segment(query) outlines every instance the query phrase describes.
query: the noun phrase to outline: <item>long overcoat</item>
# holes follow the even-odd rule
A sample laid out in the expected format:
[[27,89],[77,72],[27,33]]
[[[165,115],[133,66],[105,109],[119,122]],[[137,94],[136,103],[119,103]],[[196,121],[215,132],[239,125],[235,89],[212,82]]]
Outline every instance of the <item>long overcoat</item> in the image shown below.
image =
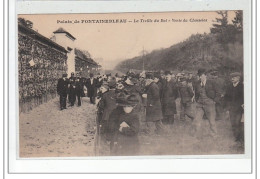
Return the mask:
[[162,102],[162,111],[164,116],[171,116],[177,113],[176,108],[176,103],[175,101],[178,96],[178,91],[177,86],[171,79],[171,81],[163,83],[162,90],[161,98]]
[[162,108],[160,100],[159,88],[157,84],[153,82],[147,87],[147,99],[146,116],[146,121],[157,121],[162,119],[163,118],[162,113]]
[[[111,144],[113,144],[111,147],[112,152],[111,150],[112,155],[138,155],[140,146],[139,144],[138,135],[140,124],[138,116],[135,112],[127,113],[124,112],[122,107],[117,107],[111,114],[109,118],[110,132],[111,133],[113,137],[112,138]],[[121,132],[119,131],[120,125],[124,122],[130,127],[124,127]]]
[[63,80],[65,79],[61,78],[58,80],[57,88],[57,92],[58,94],[63,96],[67,96],[68,86],[69,83],[67,79]]
[[87,92],[87,96],[90,97],[96,97],[97,95],[97,89],[99,85],[99,84],[98,80],[94,78],[93,81],[92,85],[91,82],[90,78],[89,77],[86,81]]
[[103,108],[102,120],[107,121],[108,121],[109,117],[109,116],[113,110],[117,107],[116,104],[116,95],[115,90],[112,89],[107,92],[103,94],[101,101],[100,101]]

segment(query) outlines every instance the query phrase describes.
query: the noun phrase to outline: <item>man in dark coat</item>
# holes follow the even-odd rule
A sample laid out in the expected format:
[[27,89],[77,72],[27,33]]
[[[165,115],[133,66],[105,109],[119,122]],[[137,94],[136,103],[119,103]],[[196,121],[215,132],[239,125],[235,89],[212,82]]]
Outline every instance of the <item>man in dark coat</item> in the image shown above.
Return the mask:
[[59,96],[60,94],[60,108],[61,110],[66,109],[66,101],[67,97],[68,83],[67,74],[63,74],[62,79],[61,77],[58,81],[57,88],[57,92]]
[[166,80],[163,84],[162,89],[161,99],[162,103],[163,121],[162,122],[166,124],[173,124],[174,122],[174,115],[177,113],[176,108],[176,103],[175,101],[178,96],[178,90],[176,85],[171,79],[172,77],[170,71],[166,71],[165,74]]
[[72,71],[71,76],[69,79],[69,100],[71,108],[73,106],[74,106],[76,99],[76,85],[75,81],[76,77],[75,79],[74,74]]
[[241,123],[242,114],[244,113],[244,86],[242,82],[241,81],[241,75],[239,72],[235,72],[230,75],[231,76],[231,80],[232,82],[228,87],[225,95],[224,98],[227,104],[227,107],[229,111],[230,119],[234,136],[236,141],[238,141],[243,142],[244,138],[243,129],[244,126],[242,121]]
[[116,104],[116,92],[115,94],[116,81],[112,80],[109,83],[105,82],[102,84],[100,89],[102,93],[102,95],[101,99],[98,104],[98,109],[103,112],[102,113],[99,123],[100,124],[101,132],[106,140],[109,141],[111,140],[111,136],[110,136],[108,123],[109,117],[112,111],[117,107]]
[[192,87],[193,86],[188,85],[187,79],[184,77],[182,78],[180,78],[179,92],[181,99],[181,104],[183,107],[183,114],[185,118],[185,114],[186,115],[192,119],[192,121],[195,117],[195,104],[193,100],[194,94]]
[[154,79],[153,75],[151,78],[152,79],[147,79],[146,84],[147,105],[146,108],[146,121],[148,125],[149,129],[148,127],[149,133],[150,131],[152,126],[150,125],[154,123],[156,128],[156,130],[155,132],[159,134],[163,132],[164,132],[164,127],[162,123],[163,116],[162,113],[162,109],[160,99],[160,94],[158,85],[153,81]]
[[109,124],[111,124],[111,133],[113,137],[112,136],[111,147],[111,155],[117,155],[121,156],[128,155],[134,156],[132,155],[138,155],[140,146],[139,143],[138,134],[140,125],[139,120],[138,114],[134,112],[133,111],[135,107],[139,102],[139,100],[136,95],[125,95],[124,93],[120,93],[116,100],[117,106],[117,107],[111,114],[109,118]]
[[159,93],[160,101],[161,101],[162,88],[163,84],[165,81],[164,79],[161,79],[161,77],[159,73],[155,73],[154,76],[154,81],[157,85],[159,89]]
[[201,134],[201,130],[200,128],[203,117],[204,113],[205,114],[210,123],[211,135],[214,137],[218,136],[217,135],[217,130],[215,120],[216,116],[216,112],[215,105],[219,101],[221,97],[221,93],[218,87],[214,81],[207,79],[207,73],[205,69],[199,69],[198,71],[198,75],[200,78],[200,83],[197,83],[195,87],[195,98],[197,103],[196,106],[196,116],[194,119],[195,132],[199,132],[196,134]]
[[75,82],[76,90],[75,90],[77,98],[78,104],[78,106],[81,106],[81,98],[83,91],[84,84],[83,83],[83,79],[81,78],[79,73],[76,74]]
[[[214,82],[215,82],[219,89],[220,89],[221,95],[223,97],[225,92],[225,83],[226,83],[224,79],[220,77],[219,77],[218,73],[220,72],[216,71],[212,71],[211,73],[211,77]],[[219,120],[226,119],[226,112],[225,112],[223,107],[224,103],[223,98],[222,99],[221,97],[220,101],[215,104],[216,106],[216,120]]]
[[86,80],[87,93],[89,98],[90,98],[90,103],[95,104],[96,99],[95,99],[97,95],[97,87],[99,84],[98,82],[94,77],[93,73],[90,73],[90,78]]

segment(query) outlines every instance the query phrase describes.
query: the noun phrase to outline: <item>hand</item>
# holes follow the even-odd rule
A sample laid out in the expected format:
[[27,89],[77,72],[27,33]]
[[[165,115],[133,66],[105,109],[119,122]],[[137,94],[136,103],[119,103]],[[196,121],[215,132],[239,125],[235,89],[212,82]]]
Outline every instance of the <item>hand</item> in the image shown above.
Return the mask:
[[122,132],[123,127],[121,126],[120,125],[119,131]]
[[129,127],[129,126],[126,122],[122,122],[120,125],[120,127]]
[[241,106],[244,110],[244,104],[243,104]]

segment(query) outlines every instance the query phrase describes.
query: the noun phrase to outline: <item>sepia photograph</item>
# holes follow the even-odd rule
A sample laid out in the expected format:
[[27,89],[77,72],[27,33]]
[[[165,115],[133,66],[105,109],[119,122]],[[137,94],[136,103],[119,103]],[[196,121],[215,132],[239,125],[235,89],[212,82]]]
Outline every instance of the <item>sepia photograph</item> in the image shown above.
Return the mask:
[[19,97],[18,152],[19,158],[80,157],[127,156],[153,156],[218,155],[245,154],[245,143],[244,121],[249,119],[244,118],[244,62],[243,29],[243,10],[222,10],[218,11],[121,13],[57,14],[18,14],[17,25],[17,76],[18,86],[17,97]]

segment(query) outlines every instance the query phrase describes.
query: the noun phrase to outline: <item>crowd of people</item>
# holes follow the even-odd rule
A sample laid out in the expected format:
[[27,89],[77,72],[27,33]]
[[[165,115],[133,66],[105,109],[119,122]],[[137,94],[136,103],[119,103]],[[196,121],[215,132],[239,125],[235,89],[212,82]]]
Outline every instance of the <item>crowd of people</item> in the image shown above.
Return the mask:
[[218,76],[218,71],[208,71],[200,68],[196,74],[190,73],[182,73],[174,74],[170,71],[148,72],[135,73],[131,70],[124,75],[115,74],[97,75],[90,74],[89,78],[82,78],[78,73],[75,78],[73,72],[68,80],[66,74],[58,80],[57,91],[60,96],[60,106],[61,110],[66,109],[66,99],[69,99],[70,106],[73,106],[77,96],[78,106],[81,106],[81,97],[85,96],[84,91],[84,85],[87,89],[87,95],[93,105],[97,101],[97,119],[96,117],[98,139],[97,143],[99,147],[108,147],[111,155],[138,155],[139,148],[138,133],[141,131],[149,135],[168,135],[170,126],[174,125],[177,112],[176,107],[176,100],[180,98],[181,110],[179,120],[185,120],[190,119],[192,123],[191,135],[197,136],[201,136],[201,127],[202,121],[206,119],[209,121],[210,131],[209,135],[215,140],[218,136],[218,131],[215,120],[230,119],[235,141],[243,145],[244,141],[243,121],[244,105],[244,98],[242,74],[238,72],[231,73],[228,81]]

